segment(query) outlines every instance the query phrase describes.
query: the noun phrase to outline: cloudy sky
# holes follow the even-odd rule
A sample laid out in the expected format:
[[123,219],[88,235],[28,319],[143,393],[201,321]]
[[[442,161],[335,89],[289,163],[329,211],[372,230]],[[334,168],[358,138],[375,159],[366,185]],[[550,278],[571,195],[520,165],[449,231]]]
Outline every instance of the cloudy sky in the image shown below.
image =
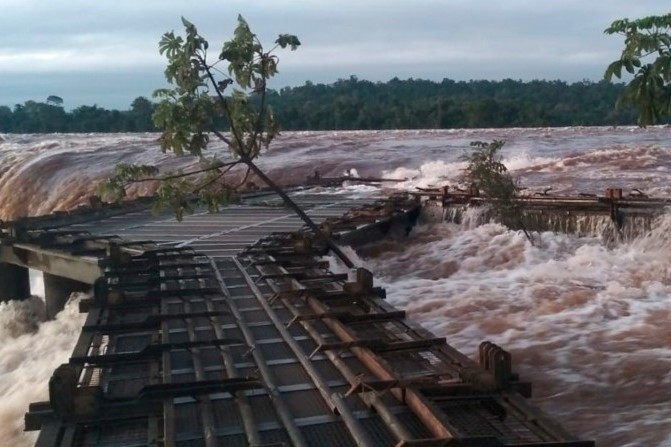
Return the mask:
[[0,105],[13,105],[30,99],[42,101],[52,94],[64,97],[66,108],[96,104],[109,108],[127,109],[132,99],[164,86],[163,70],[164,62],[157,50],[157,42],[165,31],[181,29],[180,15],[194,22],[215,49],[231,34],[238,13],[242,14],[264,42],[272,43],[279,33],[297,34],[304,45],[298,51],[281,55],[280,73],[272,86],[301,85],[307,80],[328,83],[355,74],[361,79],[388,81],[391,77],[464,80],[475,79],[560,79],[568,81],[599,80],[607,64],[619,55],[623,40],[616,36],[605,36],[603,31],[613,20],[624,17],[632,18],[670,12],[668,1],[656,0],[387,0],[196,0],[0,0]]

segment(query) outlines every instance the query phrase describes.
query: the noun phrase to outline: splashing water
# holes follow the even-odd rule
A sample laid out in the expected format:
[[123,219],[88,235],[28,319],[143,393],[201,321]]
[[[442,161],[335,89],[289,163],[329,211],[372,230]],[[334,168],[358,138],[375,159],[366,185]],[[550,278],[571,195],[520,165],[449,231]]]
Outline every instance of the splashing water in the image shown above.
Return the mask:
[[[525,380],[534,381],[536,402],[582,437],[595,437],[601,446],[671,446],[671,406],[671,325],[671,244],[668,218],[659,222],[651,234],[609,247],[599,239],[542,233],[539,244],[532,247],[523,235],[490,223],[483,224],[483,211],[472,210],[461,216],[462,226],[449,223],[421,228],[402,244],[388,240],[365,248],[360,254],[388,291],[389,299],[457,348],[473,356],[479,343],[488,338],[512,352],[516,368]],[[318,169],[325,178],[355,170],[360,176],[408,179],[389,188],[457,186],[470,140],[505,139],[504,161],[530,194],[552,187],[551,194],[584,192],[601,193],[608,187],[635,188],[650,195],[671,197],[671,128],[653,127],[645,129],[629,128],[485,129],[358,132],[290,132],[280,137],[258,163],[280,184],[297,184]],[[3,135],[0,139],[0,219],[45,214],[82,205],[118,162],[155,164],[163,169],[187,168],[197,163],[193,157],[174,158],[159,152],[156,134],[92,135]],[[30,402],[47,399],[48,380],[55,368],[69,357],[83,321],[74,300],[53,321],[43,322],[43,303],[36,299],[0,305],[0,445],[31,445],[35,435],[22,433],[22,417]],[[365,196],[378,187],[346,186],[341,192]],[[147,184],[130,195],[150,194],[156,186]],[[215,146],[213,151],[226,157],[226,148]],[[597,230],[599,222],[584,224]]]
[[33,332],[37,330],[40,322],[44,321],[45,317],[45,308],[44,301],[38,297],[33,296],[25,300],[17,301],[0,302],[0,340],[15,338],[23,334]]
[[[397,189],[459,185],[464,163],[460,158],[470,150],[469,142],[476,140],[489,141],[496,139],[505,140],[504,161],[530,194],[552,187],[552,194],[583,192],[602,193],[607,187],[635,188],[652,195],[671,195],[671,128],[662,127],[638,128],[576,128],[423,130],[330,132],[287,132],[275,140],[272,147],[259,160],[259,164],[277,182],[284,185],[302,183],[318,169],[323,177],[336,177],[345,172],[354,172],[363,177],[387,177],[406,181],[393,186]],[[65,134],[61,135],[2,135],[0,148],[0,219],[10,219],[30,215],[47,214],[55,210],[65,210],[88,203],[88,198],[119,162],[157,165],[161,170],[190,169],[198,163],[194,157],[175,157],[160,153],[157,134]],[[155,183],[147,182],[130,191],[129,197],[150,194],[156,189]],[[224,159],[230,159],[226,148],[214,142],[208,150]],[[259,186],[258,179],[251,179]]]
[[475,358],[479,341],[490,340],[512,352],[515,367],[524,379],[533,381],[535,401],[570,429],[584,437],[595,438],[600,446],[671,445],[671,407],[667,404],[671,398],[671,297],[671,216],[659,220],[653,232],[646,236],[613,248],[605,248],[599,239],[542,233],[540,245],[532,246],[522,234],[492,223],[473,228],[450,224],[422,227],[407,242],[394,244],[388,241],[367,247],[360,251],[365,263],[378,275],[391,303],[408,311],[409,315],[457,348]]
[[78,303],[84,294],[73,294],[65,309],[58,314],[55,320],[44,322],[44,302],[36,296],[24,301],[12,301],[0,304],[0,395],[2,399],[0,406],[0,445],[21,447],[34,445],[38,432],[24,432],[24,414],[31,402],[48,400],[48,382],[57,365],[67,361],[79,336],[86,315],[79,313]]

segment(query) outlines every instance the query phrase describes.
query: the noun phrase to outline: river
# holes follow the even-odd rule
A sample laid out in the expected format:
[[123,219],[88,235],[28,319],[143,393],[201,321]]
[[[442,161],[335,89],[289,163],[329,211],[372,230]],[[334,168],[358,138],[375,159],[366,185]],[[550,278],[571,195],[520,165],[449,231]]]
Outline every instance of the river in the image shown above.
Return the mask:
[[[581,437],[596,439],[599,446],[671,446],[671,257],[670,218],[661,217],[649,234],[627,242],[605,245],[601,239],[542,232],[532,246],[523,234],[492,223],[481,225],[443,223],[419,227],[404,241],[383,241],[358,250],[358,262],[374,271],[379,284],[387,288],[389,301],[466,354],[474,358],[480,341],[490,340],[511,351],[515,369],[534,384],[534,402]],[[469,141],[505,140],[504,162],[529,194],[551,188],[550,193],[602,193],[606,188],[617,187],[658,197],[671,197],[671,129],[665,127],[573,128],[326,132],[293,132],[282,135],[259,162],[281,184],[299,183],[318,169],[323,176],[338,176],[344,172],[405,180],[387,188],[398,189],[459,184]],[[94,189],[118,162],[142,162],[170,169],[194,167],[194,158],[176,159],[159,151],[156,134],[94,134],[86,135],[0,135],[0,220],[42,214],[86,204]],[[47,383],[53,369],[68,358],[82,321],[74,299],[55,321],[43,322],[43,302],[36,298],[23,303],[0,303],[0,445],[31,445],[35,435],[21,433],[22,417],[30,401],[47,399]],[[366,194],[375,187],[344,187],[344,191]],[[131,195],[150,193],[153,185],[145,185]],[[34,290],[39,290],[40,277],[33,277]],[[224,148],[215,146],[212,150],[225,156]]]

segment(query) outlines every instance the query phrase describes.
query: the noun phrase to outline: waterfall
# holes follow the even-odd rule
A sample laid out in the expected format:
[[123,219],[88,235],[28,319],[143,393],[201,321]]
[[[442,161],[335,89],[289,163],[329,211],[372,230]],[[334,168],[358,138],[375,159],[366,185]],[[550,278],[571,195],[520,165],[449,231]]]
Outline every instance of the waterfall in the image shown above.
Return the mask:
[[[647,235],[656,225],[656,221],[666,212],[654,213],[621,213],[619,225],[609,215],[581,213],[570,211],[550,210],[552,211],[523,211],[518,222],[513,222],[509,225],[513,228],[523,226],[527,231],[563,233],[572,234],[582,237],[600,237],[607,243],[629,241]],[[494,220],[491,210],[485,206],[454,205],[443,208],[442,221],[454,223],[466,229],[471,229]]]

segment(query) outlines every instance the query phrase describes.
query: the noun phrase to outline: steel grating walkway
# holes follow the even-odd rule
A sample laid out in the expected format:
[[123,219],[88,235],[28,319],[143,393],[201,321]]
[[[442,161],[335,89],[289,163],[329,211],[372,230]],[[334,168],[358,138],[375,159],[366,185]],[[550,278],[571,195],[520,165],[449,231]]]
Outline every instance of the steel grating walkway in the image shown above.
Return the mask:
[[[405,313],[385,303],[385,291],[373,285],[372,273],[360,268],[337,274],[330,269],[323,240],[301,230],[303,223],[272,199],[262,196],[215,214],[198,213],[180,223],[169,217],[157,218],[141,208],[97,218],[81,215],[70,224],[64,217],[24,222],[8,231],[3,243],[63,252],[70,256],[97,259],[103,276],[94,285],[94,296],[79,305],[89,314],[71,358],[56,370],[49,384],[50,401],[33,404],[26,416],[26,429],[41,429],[37,447],[104,446],[162,446],[189,447],[293,445],[298,446],[518,446],[573,447],[594,446],[592,441],[579,441],[525,400],[531,388],[513,373],[509,354],[491,342],[480,344],[480,364],[473,362],[427,331],[405,319]],[[325,221],[321,230],[342,242],[367,241],[385,234],[405,234],[418,215],[417,201],[400,196],[365,205],[373,199],[348,199],[341,196],[303,194],[295,196],[315,221]]]
[[[281,206],[280,202],[272,196],[268,198],[262,196],[254,199],[250,199],[246,205],[234,205],[224,208],[218,213],[209,213],[202,211],[185,217],[184,222],[179,222],[172,215],[156,218],[149,209],[145,209],[118,215],[102,220],[98,220],[62,226],[62,230],[89,232],[93,234],[112,234],[131,241],[150,240],[160,245],[171,244],[184,246],[188,245],[209,256],[234,256],[250,244],[273,232],[282,231],[295,231],[303,227],[303,222],[292,212]],[[340,217],[352,208],[371,202],[371,198],[363,199],[350,199],[345,196],[324,194],[316,195],[302,194],[293,196],[294,200],[305,209],[308,215],[318,222],[331,218]]]

